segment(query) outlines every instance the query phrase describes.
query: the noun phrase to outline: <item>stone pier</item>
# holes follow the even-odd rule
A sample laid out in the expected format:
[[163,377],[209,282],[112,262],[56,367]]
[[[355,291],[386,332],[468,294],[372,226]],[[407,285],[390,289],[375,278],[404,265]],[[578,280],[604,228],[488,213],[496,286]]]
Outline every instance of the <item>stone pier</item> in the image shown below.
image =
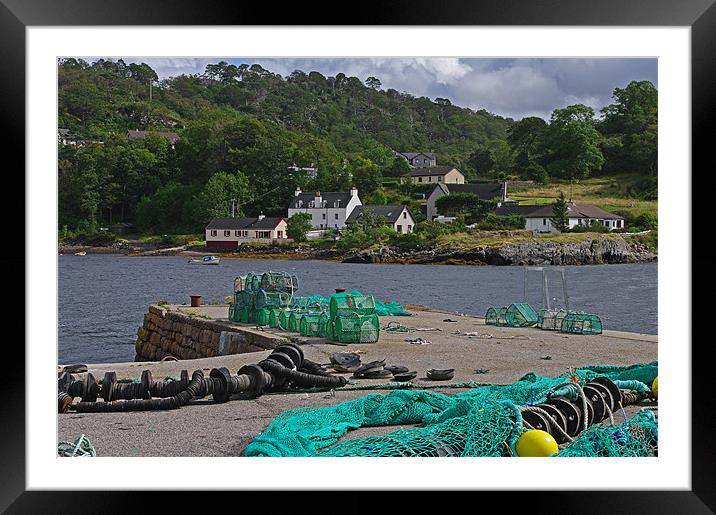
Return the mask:
[[169,356],[179,359],[194,359],[267,350],[287,341],[286,337],[252,328],[248,326],[235,324],[227,319],[228,306],[204,306],[197,308],[173,305],[151,305],[144,317],[143,324],[137,331],[137,339],[135,344],[136,356],[135,361],[157,361]]

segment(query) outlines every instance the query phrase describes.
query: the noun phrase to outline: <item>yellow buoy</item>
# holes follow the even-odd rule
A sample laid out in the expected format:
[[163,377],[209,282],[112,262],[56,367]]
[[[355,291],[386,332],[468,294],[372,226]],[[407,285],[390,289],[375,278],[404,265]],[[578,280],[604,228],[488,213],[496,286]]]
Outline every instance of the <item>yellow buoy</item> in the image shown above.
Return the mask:
[[654,399],[658,399],[658,375],[654,380],[651,387],[652,395]]
[[559,451],[558,446],[554,438],[547,432],[540,430],[529,430],[521,435],[518,440],[516,446],[516,450],[519,457],[547,457]]

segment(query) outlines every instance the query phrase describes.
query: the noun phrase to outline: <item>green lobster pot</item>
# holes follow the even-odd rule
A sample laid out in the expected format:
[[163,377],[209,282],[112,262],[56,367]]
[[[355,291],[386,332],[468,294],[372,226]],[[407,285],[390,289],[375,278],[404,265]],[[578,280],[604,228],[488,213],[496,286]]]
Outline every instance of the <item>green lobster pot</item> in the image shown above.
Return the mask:
[[359,315],[355,313],[345,316],[339,316],[334,319],[334,334],[333,339],[342,343],[374,343],[378,341],[380,332],[380,323],[377,315]]
[[271,291],[276,291],[285,292],[291,294],[298,289],[298,280],[296,276],[285,272],[278,272],[268,271],[260,275],[260,280],[259,282],[260,288]]
[[559,308],[561,309],[556,309],[549,310],[543,309],[538,312],[538,321],[537,326],[541,329],[545,330],[560,331],[563,319],[567,316],[567,312],[565,309]]
[[282,310],[279,314],[278,319],[278,323],[277,327],[281,329],[286,330],[288,329],[289,319],[289,318],[292,313],[290,310]]
[[[319,325],[319,337],[327,337],[330,325],[330,317],[325,312],[320,315],[318,323]],[[330,329],[330,333],[332,336],[332,329]]]
[[292,312],[288,319],[288,331],[293,332],[299,332],[300,320],[303,314]]
[[575,334],[592,335],[601,334],[603,327],[599,315],[581,312],[570,312],[563,318],[561,326],[561,332]]
[[256,293],[249,291],[242,291],[241,294],[241,299],[242,307],[245,307],[252,310],[255,306],[255,301]]
[[509,327],[527,327],[535,325],[538,323],[538,315],[530,305],[526,303],[512,303],[507,309],[505,313],[505,318]]
[[281,310],[279,309],[271,309],[269,312],[269,318],[268,323],[269,327],[274,328],[278,327],[279,321],[279,317]]
[[242,323],[249,323],[249,310],[247,307],[243,307],[239,309],[239,319],[238,321]]
[[338,293],[330,295],[329,308],[329,313],[332,319],[338,316],[344,316],[352,314],[365,315],[370,315],[374,313],[375,309],[375,302],[373,296],[369,295],[351,295],[347,293]]
[[309,305],[309,300],[307,297],[295,296],[294,296],[290,302],[290,306],[293,308],[304,308]]
[[287,293],[276,291],[268,291],[261,289],[255,295],[255,305],[257,309],[266,308],[276,308],[288,306],[290,299],[290,295]]
[[255,316],[257,324],[262,326],[269,325],[270,310],[266,308],[256,310]]
[[316,314],[306,314],[301,317],[299,325],[299,331],[302,336],[319,336],[320,320],[320,315]]

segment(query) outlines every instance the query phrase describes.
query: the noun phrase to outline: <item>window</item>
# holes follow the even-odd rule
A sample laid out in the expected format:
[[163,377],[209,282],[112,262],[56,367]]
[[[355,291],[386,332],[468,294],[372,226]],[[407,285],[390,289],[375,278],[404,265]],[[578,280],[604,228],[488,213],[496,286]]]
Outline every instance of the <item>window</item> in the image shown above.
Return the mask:
[[326,217],[326,214],[324,213],[323,212],[322,217],[325,221]]
[[422,182],[422,177],[418,177],[418,182],[422,183],[423,181]]
[[407,213],[405,210],[403,213],[403,218],[406,219],[407,217]]
[[339,214],[337,213],[336,212],[334,216],[336,221],[337,220],[339,219]]
[[397,231],[398,233],[402,233],[402,225],[397,225]]
[[238,237],[241,235],[241,231],[237,230],[235,230],[234,233],[235,236]]
[[412,232],[412,225],[408,225],[407,228],[407,232]]
[[545,217],[543,220],[543,225],[546,226],[547,224],[547,220]]
[[231,231],[229,230],[225,230],[224,232],[224,236],[229,236],[231,235]]
[[283,231],[277,231],[277,237],[279,238],[283,238]]
[[217,231],[215,230],[211,230],[210,232],[211,236],[217,236]]
[[437,178],[437,182],[442,182],[442,176],[438,176]]

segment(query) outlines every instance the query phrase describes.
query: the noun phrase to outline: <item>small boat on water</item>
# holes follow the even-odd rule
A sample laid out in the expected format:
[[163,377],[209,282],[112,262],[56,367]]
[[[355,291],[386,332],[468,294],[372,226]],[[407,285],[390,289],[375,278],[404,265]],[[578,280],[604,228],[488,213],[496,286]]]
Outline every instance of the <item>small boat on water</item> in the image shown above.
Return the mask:
[[87,253],[85,251],[81,251],[74,254],[76,256],[86,256]]
[[201,259],[191,259],[187,262],[194,264],[213,265],[218,265],[220,262],[220,258],[219,258],[215,256],[205,256]]

